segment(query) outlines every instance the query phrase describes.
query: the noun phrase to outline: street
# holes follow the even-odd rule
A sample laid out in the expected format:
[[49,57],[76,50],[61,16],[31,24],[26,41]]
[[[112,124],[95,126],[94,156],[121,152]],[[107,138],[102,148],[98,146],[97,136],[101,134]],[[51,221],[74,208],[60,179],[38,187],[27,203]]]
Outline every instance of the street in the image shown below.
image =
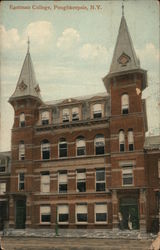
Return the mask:
[[121,249],[126,250],[148,250],[151,244],[151,240],[134,240],[116,239],[118,240],[112,239],[99,239],[77,238],[44,238],[18,237],[2,237],[2,247],[6,250],[39,250],[72,250],[117,250]]

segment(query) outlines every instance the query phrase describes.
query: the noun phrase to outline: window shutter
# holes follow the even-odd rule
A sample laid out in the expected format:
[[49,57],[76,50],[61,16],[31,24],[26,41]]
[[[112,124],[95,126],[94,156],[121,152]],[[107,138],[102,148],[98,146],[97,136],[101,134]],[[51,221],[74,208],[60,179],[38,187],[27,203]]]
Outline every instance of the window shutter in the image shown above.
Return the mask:
[[59,183],[66,183],[67,181],[67,174],[59,174]]
[[95,208],[95,212],[98,213],[107,213],[107,204],[96,204]]
[[133,144],[134,139],[133,138],[133,131],[128,131],[128,142],[129,144]]

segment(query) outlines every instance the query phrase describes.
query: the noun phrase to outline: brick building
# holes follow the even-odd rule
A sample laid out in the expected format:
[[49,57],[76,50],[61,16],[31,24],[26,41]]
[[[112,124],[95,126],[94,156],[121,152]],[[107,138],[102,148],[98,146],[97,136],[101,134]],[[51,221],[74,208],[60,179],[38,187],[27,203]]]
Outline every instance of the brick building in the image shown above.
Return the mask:
[[[140,62],[136,55],[124,16],[122,16],[116,44],[109,73],[103,79],[107,91],[93,96],[78,97],[45,103],[42,100],[32,64],[29,47],[25,58],[15,91],[9,100],[15,111],[14,122],[12,130],[12,153],[11,176],[9,198],[9,227],[16,228],[55,228],[57,223],[60,228],[111,229],[118,228],[120,216],[123,222],[121,226],[125,229],[139,229],[143,231],[150,230],[153,212],[157,205],[154,197],[150,196],[150,184],[149,179],[151,170],[146,157],[148,151],[144,151],[145,133],[147,129],[147,119],[145,109],[145,102],[141,95],[147,84],[147,72],[140,67]],[[158,156],[155,160],[155,167],[158,171]],[[158,189],[158,181],[154,188]],[[152,197],[150,202],[147,197]],[[150,203],[154,206],[152,210]]]
[[7,226],[8,220],[8,197],[7,193],[9,192],[10,188],[10,174],[11,152],[2,152],[4,153],[0,153],[0,230],[3,229],[4,226]]

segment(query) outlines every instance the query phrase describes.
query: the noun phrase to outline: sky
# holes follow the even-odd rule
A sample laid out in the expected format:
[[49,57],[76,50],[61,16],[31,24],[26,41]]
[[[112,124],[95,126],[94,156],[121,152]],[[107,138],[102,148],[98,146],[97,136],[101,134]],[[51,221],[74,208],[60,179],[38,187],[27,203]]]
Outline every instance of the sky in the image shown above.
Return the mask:
[[[30,51],[36,75],[37,81],[39,83],[42,97],[44,101],[50,101],[64,98],[94,94],[106,91],[103,84],[102,79],[109,71],[122,14],[122,0],[102,1],[85,1],[1,1],[1,18],[0,23],[1,45],[0,49],[1,57],[0,71],[1,75],[0,81],[1,87],[1,118],[0,141],[0,151],[10,150],[11,138],[11,130],[13,123],[14,112],[8,100],[15,90],[18,79],[27,50],[28,35],[30,39]],[[160,35],[159,30],[160,17],[159,10],[159,5],[157,0],[126,0],[124,3],[124,13],[136,53],[140,60],[142,68],[148,71],[148,88],[143,92],[143,96],[147,101],[147,110],[149,131],[148,135],[155,135],[160,134],[160,82],[159,61],[160,57],[159,44]]]

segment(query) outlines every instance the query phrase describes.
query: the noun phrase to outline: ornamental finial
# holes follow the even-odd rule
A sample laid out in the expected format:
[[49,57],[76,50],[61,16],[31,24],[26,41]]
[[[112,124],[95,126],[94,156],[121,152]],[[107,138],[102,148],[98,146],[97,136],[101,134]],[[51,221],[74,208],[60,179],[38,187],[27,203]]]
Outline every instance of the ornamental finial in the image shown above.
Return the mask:
[[122,16],[124,16],[124,3],[123,5],[124,0],[123,0],[122,5]]

